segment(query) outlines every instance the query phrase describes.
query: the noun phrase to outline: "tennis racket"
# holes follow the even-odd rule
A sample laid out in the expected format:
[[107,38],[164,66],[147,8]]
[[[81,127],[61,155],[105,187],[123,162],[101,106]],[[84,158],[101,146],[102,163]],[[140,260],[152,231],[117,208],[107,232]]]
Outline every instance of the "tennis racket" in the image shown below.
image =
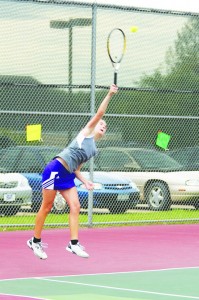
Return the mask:
[[117,75],[119,67],[125,53],[126,47],[126,37],[122,29],[118,28],[114,28],[109,34],[107,40],[107,48],[108,54],[114,69],[114,84],[117,84]]

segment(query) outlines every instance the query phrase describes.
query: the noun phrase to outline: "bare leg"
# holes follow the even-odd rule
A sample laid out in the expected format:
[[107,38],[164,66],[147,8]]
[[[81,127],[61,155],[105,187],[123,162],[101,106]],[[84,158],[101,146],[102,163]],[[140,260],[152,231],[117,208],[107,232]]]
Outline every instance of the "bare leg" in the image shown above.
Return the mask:
[[70,208],[69,219],[70,234],[71,240],[76,239],[78,239],[79,220],[80,205],[77,191],[76,187],[74,187],[69,189],[61,191],[60,192],[61,194],[64,198],[68,204]]
[[67,190],[61,191],[60,192],[63,197],[64,197],[70,208],[69,219],[70,235],[71,241],[66,248],[66,250],[84,258],[88,258],[89,254],[84,251],[84,247],[82,247],[78,242],[73,240],[78,240],[79,219],[80,205],[77,191],[76,187],[74,187]]
[[48,214],[51,210],[55,196],[57,191],[55,190],[42,189],[43,198],[42,205],[41,205],[40,209],[37,214],[35,221],[34,237],[39,239],[41,238],[41,234],[45,220]]

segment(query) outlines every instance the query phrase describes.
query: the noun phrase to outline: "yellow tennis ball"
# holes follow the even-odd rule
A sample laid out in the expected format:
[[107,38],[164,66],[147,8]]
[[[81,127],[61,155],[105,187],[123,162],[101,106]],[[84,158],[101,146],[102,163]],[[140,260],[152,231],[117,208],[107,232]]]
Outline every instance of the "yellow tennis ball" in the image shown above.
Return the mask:
[[136,26],[132,26],[130,29],[131,32],[137,32],[138,31],[138,27]]

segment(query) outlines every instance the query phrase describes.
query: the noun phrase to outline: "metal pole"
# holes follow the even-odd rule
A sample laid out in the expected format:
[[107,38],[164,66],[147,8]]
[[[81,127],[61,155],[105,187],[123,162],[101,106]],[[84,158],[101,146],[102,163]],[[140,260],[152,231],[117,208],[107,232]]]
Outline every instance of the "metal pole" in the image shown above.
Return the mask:
[[68,69],[69,75],[68,73],[69,78],[68,76],[69,92],[69,96],[71,96],[72,90],[72,67],[73,61],[72,57],[73,39],[73,28],[71,25],[69,28],[69,58],[68,62],[69,61]]
[[[92,9],[92,43],[91,48],[92,46],[91,53],[91,109],[91,115],[94,115],[95,111],[95,89],[96,69],[96,21],[97,5],[95,4],[93,4]],[[90,191],[89,193],[88,204],[88,226],[91,227],[92,227],[93,210],[93,191]],[[94,160],[93,157],[90,161],[90,178],[92,182],[93,180],[94,164]]]

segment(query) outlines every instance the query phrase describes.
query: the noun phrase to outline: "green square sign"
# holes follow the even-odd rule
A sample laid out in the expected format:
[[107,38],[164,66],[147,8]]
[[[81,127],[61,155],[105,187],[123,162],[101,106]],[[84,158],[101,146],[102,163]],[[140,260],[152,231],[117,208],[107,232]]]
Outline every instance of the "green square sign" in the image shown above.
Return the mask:
[[171,138],[171,136],[165,133],[160,131],[161,132],[158,132],[156,141],[156,145],[166,150],[167,148],[168,150],[168,145]]

